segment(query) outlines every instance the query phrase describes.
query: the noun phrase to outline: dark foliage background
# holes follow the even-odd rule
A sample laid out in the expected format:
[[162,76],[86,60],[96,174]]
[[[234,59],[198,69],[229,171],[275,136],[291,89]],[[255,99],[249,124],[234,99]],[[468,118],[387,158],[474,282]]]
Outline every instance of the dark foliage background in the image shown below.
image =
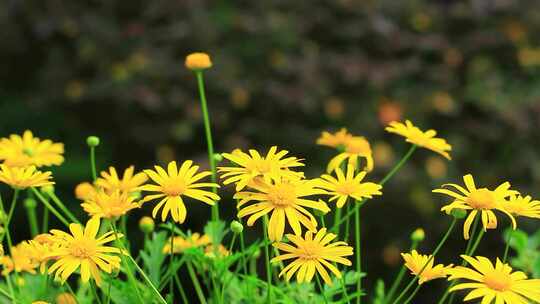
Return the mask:
[[[454,146],[453,159],[450,163],[430,152],[420,149],[409,164],[389,183],[382,198],[370,201],[364,210],[363,237],[365,264],[371,286],[377,276],[389,280],[400,261],[399,252],[408,246],[408,234],[418,226],[427,229],[427,239],[420,249],[431,251],[450,221],[438,211],[445,200],[429,192],[446,181],[457,181],[469,171],[482,183],[491,186],[508,179],[521,191],[537,196],[539,191],[540,63],[540,7],[535,0],[405,1],[384,0],[292,1],[29,1],[7,0],[0,2],[0,135],[5,136],[31,128],[39,137],[65,142],[67,162],[53,173],[65,200],[80,212],[72,193],[73,185],[90,177],[85,137],[94,133],[102,139],[97,162],[102,170],[110,164],[122,168],[134,163],[138,169],[173,160],[194,159],[207,167],[204,135],[194,76],[182,66],[185,54],[200,50],[211,53],[215,66],[205,74],[217,151],[254,147],[263,150],[274,144],[306,159],[308,176],[320,174],[333,152],[313,144],[321,131],[347,127],[351,132],[368,137],[377,157],[373,179],[381,177],[408,148],[401,139],[382,131],[388,121],[409,118],[423,128],[434,128]],[[192,205],[184,229],[201,230],[211,210],[205,206]],[[439,258],[442,262],[455,262],[465,245],[459,231]],[[500,233],[490,232],[479,253],[492,257],[503,254]],[[27,236],[22,205],[18,213],[18,237]],[[230,198],[223,199],[221,212],[233,216],[234,205]],[[441,292],[435,288],[421,291],[426,300]],[[535,222],[520,221],[521,226],[532,231],[539,226]],[[133,226],[149,207],[130,217]],[[251,240],[259,236],[257,229],[248,229]]]

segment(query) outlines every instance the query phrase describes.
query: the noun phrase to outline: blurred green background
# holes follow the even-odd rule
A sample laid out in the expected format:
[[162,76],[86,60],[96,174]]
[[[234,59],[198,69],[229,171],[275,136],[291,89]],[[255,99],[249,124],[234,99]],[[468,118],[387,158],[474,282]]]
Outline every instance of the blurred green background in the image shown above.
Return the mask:
[[[390,280],[401,261],[398,253],[408,247],[408,235],[417,227],[425,227],[428,237],[419,249],[429,252],[451,222],[439,210],[447,199],[429,192],[446,181],[460,182],[463,175],[471,172],[479,183],[492,187],[508,179],[521,192],[537,197],[540,174],[539,134],[540,120],[540,7],[537,1],[499,0],[439,1],[351,0],[323,1],[35,1],[4,0],[0,5],[0,136],[31,130],[40,137],[66,143],[66,164],[53,170],[61,197],[83,216],[71,190],[77,183],[91,179],[85,138],[92,134],[101,138],[97,161],[101,170],[112,164],[122,170],[132,163],[139,169],[174,160],[194,159],[207,168],[206,145],[194,77],[183,65],[184,56],[193,51],[205,51],[212,55],[214,67],[205,73],[216,149],[221,152],[250,147],[265,150],[275,144],[306,160],[308,177],[320,175],[335,152],[314,144],[321,131],[347,127],[352,133],[368,137],[375,154],[375,170],[370,178],[377,181],[408,148],[402,139],[383,131],[388,121],[410,119],[423,129],[434,128],[454,146],[451,163],[429,151],[418,150],[409,164],[384,188],[384,196],[368,202],[363,212],[363,249],[369,289],[378,276]],[[504,246],[499,232],[509,223],[502,219],[500,230],[488,233],[478,253],[490,257],[501,256]],[[181,227],[200,231],[211,211],[203,204],[188,205],[188,221]],[[459,228],[438,260],[457,263],[457,254],[466,247]],[[17,240],[28,236],[22,204],[17,213]],[[232,218],[235,207],[226,188],[220,211]],[[422,290],[418,300],[432,299],[443,281],[432,282],[435,288]],[[519,220],[519,226],[530,232],[538,228],[538,222]],[[132,225],[151,210],[149,206],[130,215]],[[248,230],[250,240],[260,237],[259,226]],[[4,198],[10,197],[5,186],[1,187]],[[134,231],[130,239],[143,237]]]

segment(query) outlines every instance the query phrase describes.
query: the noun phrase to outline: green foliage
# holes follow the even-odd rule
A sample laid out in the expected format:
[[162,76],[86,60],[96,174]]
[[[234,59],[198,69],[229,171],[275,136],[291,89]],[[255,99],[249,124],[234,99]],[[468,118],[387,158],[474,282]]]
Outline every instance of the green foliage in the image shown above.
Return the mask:
[[385,302],[386,293],[385,290],[385,284],[383,280],[382,279],[378,279],[376,282],[375,286],[374,295],[373,304],[384,304]]
[[166,256],[163,252],[163,248],[167,239],[167,234],[164,230],[157,233],[153,233],[151,238],[145,241],[144,250],[140,252],[141,259],[142,259],[144,264],[144,268],[147,272],[150,279],[154,285],[158,285],[161,280],[162,270],[161,272],[162,266],[165,261]]
[[519,229],[514,231],[508,228],[505,232],[505,242],[510,241],[510,247],[515,250],[517,255],[509,260],[511,265],[530,274],[535,278],[540,278],[540,230],[536,231],[536,233],[529,235],[525,232]]

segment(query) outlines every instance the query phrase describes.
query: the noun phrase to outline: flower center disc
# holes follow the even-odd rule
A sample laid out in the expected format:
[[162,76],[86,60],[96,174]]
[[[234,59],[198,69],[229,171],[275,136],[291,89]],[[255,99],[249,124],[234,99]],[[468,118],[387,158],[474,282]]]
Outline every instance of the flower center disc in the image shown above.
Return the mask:
[[285,207],[294,204],[296,197],[295,191],[293,186],[288,184],[281,184],[276,186],[275,186],[273,190],[268,193],[268,198],[271,203],[278,207]]
[[499,291],[505,291],[509,289],[511,284],[511,280],[509,276],[506,274],[499,272],[494,272],[496,273],[491,273],[485,276],[484,281],[485,284],[491,289]]
[[81,258],[88,258],[94,255],[95,253],[95,246],[92,244],[83,240],[78,240],[80,241],[73,242],[71,245],[71,254],[76,257]]
[[483,189],[478,189],[472,192],[469,196],[468,201],[467,201],[470,206],[476,209],[492,209],[494,206],[494,197],[491,191],[485,188],[481,188]]
[[355,186],[357,185],[351,182],[344,182],[346,183],[341,183],[336,186],[336,192],[337,192],[344,195],[351,195],[355,190]]
[[173,181],[163,186],[163,192],[170,196],[178,196],[184,193],[187,187],[183,181]]
[[346,145],[346,150],[348,153],[357,154],[363,154],[369,152],[370,148],[369,143],[364,139],[358,138],[348,142]]

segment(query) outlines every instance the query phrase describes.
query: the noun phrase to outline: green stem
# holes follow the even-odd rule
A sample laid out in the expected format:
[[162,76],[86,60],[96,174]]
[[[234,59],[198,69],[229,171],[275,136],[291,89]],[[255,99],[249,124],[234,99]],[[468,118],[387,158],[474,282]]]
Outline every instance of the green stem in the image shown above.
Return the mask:
[[[397,276],[392,285],[385,299],[384,303],[387,303],[391,301],[402,281],[403,278],[406,271],[406,267],[404,263],[402,265]],[[418,241],[413,241],[413,242],[409,250],[409,252],[415,250],[418,244]]]
[[419,277],[423,272],[427,266],[433,259],[438,253],[450,235],[454,228],[457,221],[457,219],[453,218],[452,222],[449,227],[446,233],[441,240],[433,252],[430,258],[426,262],[421,269],[409,283],[405,288],[399,295],[393,303],[394,304],[401,304],[400,300],[401,300],[413,285],[419,278]]
[[[0,243],[2,242],[4,237],[8,237],[8,243],[10,251],[11,253],[11,247],[10,242],[11,244],[11,239],[9,233],[9,225],[11,221],[14,211],[18,197],[19,191],[18,189],[14,189],[14,190],[10,207],[10,209],[7,215],[6,221],[4,224],[4,228],[6,233],[1,236],[0,239]],[[5,211],[2,200],[0,197],[0,206],[3,214],[5,214]]]
[[[382,186],[396,174],[399,169],[404,165],[411,156],[418,146],[412,145],[408,151],[397,164],[393,167],[389,173],[387,173],[379,183]],[[345,214],[341,219],[341,220],[334,224],[331,230],[333,232],[337,231],[340,225],[356,212],[356,209],[358,209],[365,203],[366,199],[361,200],[357,202],[354,208]]]
[[128,255],[128,257],[147,284],[152,290],[155,294],[158,299],[161,303],[167,304],[167,303],[153,284],[150,279],[146,274],[140,267],[136,262],[131,255]]
[[342,212],[342,208],[337,208],[337,206],[335,212],[334,217],[334,221],[333,221],[335,229],[335,234],[338,235],[339,235],[340,229],[340,225],[338,224],[336,227],[336,223],[339,223],[340,223],[341,219]]
[[179,290],[182,300],[184,304],[189,304],[189,302],[186,295],[182,285],[178,277],[178,274],[175,273],[174,276],[174,280],[176,284],[176,285]]
[[[270,264],[270,259],[269,248],[270,244],[266,244],[268,245],[264,246],[265,250],[265,261],[266,269],[267,289],[268,287],[267,294],[267,303],[272,304],[273,304],[272,283],[271,281],[272,277],[272,272]],[[268,218],[265,214],[264,219],[264,223],[263,232],[265,243],[268,243]]]
[[49,195],[49,196],[59,209],[63,211],[72,222],[80,224],[79,220],[75,217],[63,203],[55,194],[54,192],[50,192]]
[[[244,272],[244,273],[246,276],[248,275],[247,262],[245,254],[245,244],[243,232],[241,232],[240,235],[240,244],[242,252],[242,264]],[[239,218],[239,220],[241,224],[241,220]]]
[[106,300],[107,298],[106,304],[110,304],[111,298],[111,288],[112,284],[110,280],[109,281],[107,293],[107,295]]
[[37,218],[36,214],[35,207],[28,207],[26,208],[28,220],[30,225],[30,230],[32,238],[33,237],[37,235],[39,233],[38,228]]
[[324,290],[324,289],[321,283],[318,275],[315,275],[317,283],[318,286],[323,297],[325,303],[327,304],[329,303],[325,293]]
[[16,303],[16,301],[14,289],[12,284],[11,279],[9,275],[5,275],[5,279],[7,283],[9,291],[14,302],[12,303]]
[[349,297],[348,292],[347,294],[347,289],[345,281],[345,280],[342,276],[341,280],[341,284],[342,290],[344,297],[346,300],[348,304],[350,304]]
[[96,181],[97,177],[96,163],[95,156],[95,148],[96,147],[92,146],[90,148],[90,163],[91,167],[92,179],[94,181]]
[[423,284],[418,284],[418,285],[412,293],[406,300],[403,304],[407,304],[413,299],[416,294],[420,289],[422,285]]
[[[362,270],[361,263],[361,250],[360,246],[361,238],[360,213],[360,210],[361,209],[357,208],[355,214],[355,246],[356,266],[356,270],[359,276],[360,276],[358,280],[356,289],[357,291],[361,291],[362,287],[361,278],[362,280],[361,274]],[[359,295],[356,299],[356,303],[359,304],[361,303],[361,296]]]
[[[93,282],[91,280],[90,284],[91,286],[90,290],[91,289],[93,297],[96,299],[99,304],[103,304],[102,303],[97,293],[96,288]],[[68,287],[69,292],[72,294],[74,298],[77,298],[68,282],[66,282],[66,284]]]
[[503,259],[503,263],[506,263],[508,256],[510,244],[513,238],[514,230],[510,230],[507,236],[506,244]]
[[69,222],[45,199],[39,192],[39,191],[34,188],[31,189],[38,198],[51,212],[52,213],[67,227],[69,227]]
[[129,264],[124,255],[127,254],[125,255],[131,256],[127,251],[124,246],[123,242],[120,241],[116,226],[116,222],[114,220],[109,223],[114,233],[115,237],[115,243],[117,247],[120,247],[122,252],[119,254],[121,258],[122,262],[126,267],[127,275],[130,282],[136,293],[138,299],[140,303],[144,303],[144,302],[141,295],[137,285],[137,282],[134,275],[130,265]]
[[42,227],[42,232],[44,233],[48,232],[49,213],[49,209],[48,208],[44,208],[43,212]]
[[0,288],[0,293],[6,297],[12,300],[14,299],[12,295],[6,291],[4,289]]
[[[212,136],[211,127],[206,98],[205,91],[203,73],[201,70],[197,70],[195,73],[197,80],[198,88],[199,92],[205,130],[205,134],[207,143],[209,162],[212,174],[211,176],[211,180],[213,183],[217,183],[216,163],[214,157],[214,150]],[[215,221],[219,220],[219,208],[217,203],[212,206],[212,220]],[[211,190],[215,193],[217,192],[216,187]]]
[[190,276],[195,289],[197,295],[201,304],[205,304],[207,303],[203,292],[202,291],[199,281],[195,273],[191,264],[191,261],[187,261],[186,263],[188,270]]
[[[345,235],[344,239],[347,243],[348,242],[350,233],[350,217],[346,217],[348,218],[345,218]],[[351,208],[351,204],[348,202],[347,201],[346,206],[347,213],[349,212]]]
[[[170,236],[170,252],[169,267],[169,271],[172,275],[173,272],[174,258],[174,237],[175,235],[174,230],[174,226],[173,222],[169,221],[171,235]],[[171,291],[170,292],[172,296],[172,301],[174,304],[174,292],[172,289],[173,282],[171,279],[170,283],[170,287]]]
[[320,215],[319,218],[321,222],[322,227],[325,228],[326,228],[326,225],[324,215]]

